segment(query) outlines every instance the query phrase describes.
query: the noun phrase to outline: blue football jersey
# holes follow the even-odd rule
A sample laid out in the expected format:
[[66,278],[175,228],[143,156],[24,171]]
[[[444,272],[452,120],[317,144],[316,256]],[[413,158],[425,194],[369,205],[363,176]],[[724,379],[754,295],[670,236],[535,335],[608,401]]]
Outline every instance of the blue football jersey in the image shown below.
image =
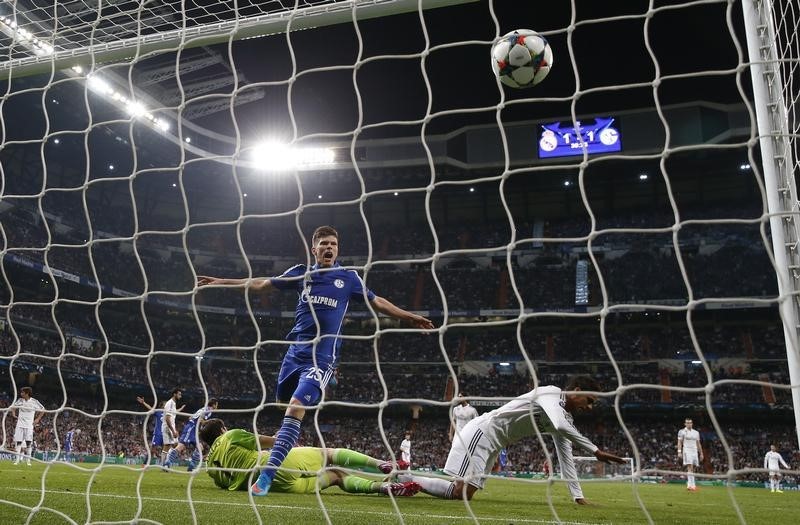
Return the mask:
[[68,452],[72,450],[73,439],[75,431],[74,430],[70,430],[65,434],[64,445],[64,450]]
[[211,407],[206,406],[196,411],[185,424],[179,437],[179,442],[186,444],[195,444],[196,427],[200,419],[207,420],[211,417],[213,410]]
[[163,416],[163,410],[160,409],[155,411],[153,415],[154,425],[154,436],[156,435],[161,436],[161,432]]
[[351,300],[363,301],[365,292],[369,301],[373,301],[376,295],[367,288],[357,271],[341,268],[337,262],[332,268],[318,271],[318,266],[314,264],[309,275],[305,277],[307,265],[296,265],[277,277],[270,279],[271,284],[280,290],[295,290],[299,295],[296,309],[295,324],[286,339],[298,343],[291,346],[289,352],[293,357],[311,362],[314,357],[314,348],[312,344],[301,344],[312,340],[317,336],[317,325],[314,318],[315,313],[319,324],[319,333],[322,337],[316,347],[316,359],[319,366],[335,365],[338,360],[341,341],[337,336],[340,334],[345,314]]

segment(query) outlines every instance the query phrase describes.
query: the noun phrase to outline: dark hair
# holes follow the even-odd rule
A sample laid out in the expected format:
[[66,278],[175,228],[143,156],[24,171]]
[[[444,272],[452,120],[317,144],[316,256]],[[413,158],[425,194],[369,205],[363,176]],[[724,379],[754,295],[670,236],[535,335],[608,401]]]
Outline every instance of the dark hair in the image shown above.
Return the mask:
[[218,418],[213,418],[201,422],[198,434],[199,438],[210,447],[219,436],[223,435],[224,422]]
[[592,391],[601,392],[601,386],[597,380],[587,375],[577,375],[571,377],[568,381],[565,388],[566,391],[572,391],[579,389],[582,391]]
[[330,226],[321,226],[315,229],[312,236],[312,245],[316,244],[317,240],[322,237],[333,236],[338,240],[339,236],[337,230]]
[[32,396],[33,390],[31,387],[27,386],[26,387],[22,387],[20,391],[23,393],[27,393],[30,396]]
[[218,405],[218,400],[219,399],[211,397],[213,398],[209,398],[207,405],[208,406],[214,405]]
[[176,393],[181,392],[182,392],[182,389],[180,388],[174,388],[172,392],[173,397]]

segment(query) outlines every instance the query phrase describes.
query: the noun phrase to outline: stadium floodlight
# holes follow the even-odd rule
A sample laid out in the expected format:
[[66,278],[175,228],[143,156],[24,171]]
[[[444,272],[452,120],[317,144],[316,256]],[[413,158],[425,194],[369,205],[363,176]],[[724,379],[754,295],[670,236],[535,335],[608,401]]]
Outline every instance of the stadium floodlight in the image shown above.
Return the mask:
[[255,168],[262,171],[284,171],[331,164],[335,163],[335,155],[332,149],[326,148],[297,148],[283,143],[272,141],[267,141],[256,144],[251,150],[249,156]]
[[87,76],[87,83],[90,90],[104,96],[111,101],[120,106],[130,115],[135,118],[142,118],[147,120],[158,129],[166,133],[170,128],[170,124],[167,120],[155,117],[141,102],[135,100],[131,100],[122,93],[114,89],[108,82],[94,74]]
[[640,173],[638,178],[643,181],[646,180],[648,180],[649,177],[648,174],[644,173]]
[[145,106],[139,102],[135,101],[130,101],[126,106],[126,110],[131,116],[138,117],[143,115],[147,112]]
[[41,40],[28,30],[19,26],[13,18],[5,16],[0,17],[0,29],[18,43],[25,46],[29,50],[36,56],[43,56],[52,54],[54,50],[53,46]]

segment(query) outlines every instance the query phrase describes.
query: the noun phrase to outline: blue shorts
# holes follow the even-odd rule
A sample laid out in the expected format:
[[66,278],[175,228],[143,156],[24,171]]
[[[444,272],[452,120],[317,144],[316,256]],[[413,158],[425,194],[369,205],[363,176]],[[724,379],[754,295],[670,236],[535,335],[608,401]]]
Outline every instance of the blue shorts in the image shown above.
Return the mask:
[[187,422],[184,426],[179,437],[178,442],[187,446],[191,445],[192,446],[196,446],[196,436],[195,432],[196,424],[191,422]]
[[159,427],[153,434],[152,440],[151,441],[151,445],[154,446],[163,446],[163,441],[162,434],[160,430],[160,424]]
[[[318,363],[319,367],[315,367],[313,363],[305,360],[299,360],[292,356],[287,354],[283,361],[278,377],[276,391],[276,401],[284,403],[288,403],[293,396],[306,405],[315,405],[320,396],[333,376],[335,370],[333,365]],[[306,399],[302,392],[308,392],[310,388],[318,391],[317,399]]]

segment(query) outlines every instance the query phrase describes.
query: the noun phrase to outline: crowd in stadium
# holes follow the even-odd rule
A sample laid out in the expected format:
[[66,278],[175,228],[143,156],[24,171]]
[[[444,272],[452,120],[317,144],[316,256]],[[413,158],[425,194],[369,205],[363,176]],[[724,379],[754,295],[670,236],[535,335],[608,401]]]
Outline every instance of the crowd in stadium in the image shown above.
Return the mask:
[[[414,466],[433,469],[443,465],[448,449],[446,407],[455,390],[469,394],[479,404],[487,398],[512,397],[530,389],[528,357],[540,384],[563,385],[570,373],[586,373],[598,378],[609,392],[601,420],[585,422],[584,432],[598,444],[628,457],[634,452],[610,407],[656,406],[655,421],[633,414],[623,422],[636,443],[643,468],[679,471],[674,440],[685,410],[697,416],[708,456],[703,471],[723,475],[731,468],[758,468],[769,443],[777,443],[791,464],[800,461],[783,426],[764,418],[747,424],[723,419],[722,432],[735,463],[730,466],[725,446],[710,421],[701,417],[707,401],[704,387],[715,385],[707,400],[724,414],[725,405],[785,413],[790,400],[782,330],[769,306],[732,319],[698,310],[690,326],[683,317],[662,311],[622,312],[607,317],[602,332],[593,320],[575,324],[576,318],[532,315],[517,326],[481,326],[495,310],[561,311],[574,314],[594,305],[647,301],[668,305],[685,304],[690,286],[694,297],[775,297],[774,273],[761,247],[760,225],[683,225],[678,236],[688,284],[678,266],[671,232],[644,233],[619,229],[669,227],[675,222],[670,212],[599,218],[592,238],[595,260],[575,251],[587,241],[558,241],[590,236],[589,220],[555,219],[536,225],[519,221],[515,238],[548,237],[558,242],[518,242],[513,249],[509,275],[505,256],[488,264],[464,253],[424,265],[408,266],[401,259],[433,253],[433,237],[426,228],[372,230],[372,252],[380,262],[366,271],[368,286],[410,308],[439,312],[446,306],[472,325],[446,331],[442,337],[386,332],[378,338],[362,338],[375,332],[367,315],[347,322],[345,350],[335,383],[326,393],[331,409],[320,413],[319,435],[312,425],[303,429],[303,443],[344,446],[382,457],[397,449],[405,429],[414,427]],[[175,384],[186,389],[194,411],[206,392],[222,400],[222,414],[233,426],[252,427],[253,417],[224,413],[225,407],[240,409],[271,401],[290,317],[250,316],[242,292],[205,289],[196,294],[196,304],[238,309],[236,316],[199,312],[201,327],[190,317],[190,303],[106,303],[98,308],[73,304],[14,305],[0,333],[0,359],[12,359],[0,372],[6,385],[12,370],[17,384],[34,384],[38,398],[51,412],[44,418],[35,438],[40,451],[57,451],[63,435],[69,428],[82,428],[74,449],[80,453],[145,458],[152,426],[130,394],[155,393],[162,400]],[[108,298],[112,287],[131,292],[192,290],[191,261],[197,274],[247,275],[236,236],[220,229],[193,229],[187,237],[188,260],[180,236],[139,236],[134,247],[129,241],[94,242],[91,249],[52,246],[46,251],[17,251],[13,248],[42,248],[55,242],[78,245],[84,242],[86,224],[46,230],[36,211],[20,206],[3,212],[10,253],[81,278],[54,275],[61,297],[91,297],[97,293],[87,282],[99,280]],[[305,258],[301,239],[244,223],[241,241],[254,275],[273,275],[283,270],[281,258]],[[435,227],[440,251],[504,248],[512,238],[507,224]],[[542,472],[544,456],[538,443],[530,439],[509,450],[506,470]],[[396,410],[383,420],[384,437],[375,424],[374,405],[388,399],[417,399],[426,401],[424,418],[412,419]],[[21,293],[47,293],[47,278],[16,260],[8,266]],[[274,313],[294,310],[293,294],[251,295],[251,307]],[[343,262],[362,265],[370,247],[364,234],[343,239]],[[576,306],[576,266],[579,259],[589,261],[588,302]],[[130,222],[108,215],[103,228],[118,234],[133,231]],[[363,404],[365,417],[349,417],[336,410],[336,402]],[[262,431],[277,427],[278,407],[256,416]],[[718,216],[720,210],[691,211],[684,219]],[[0,409],[8,406],[16,394],[0,391]],[[6,437],[10,439],[12,421],[5,417]],[[743,210],[740,216],[754,219],[759,213]],[[760,475],[736,473],[738,479]],[[363,304],[351,310],[365,312]]]

